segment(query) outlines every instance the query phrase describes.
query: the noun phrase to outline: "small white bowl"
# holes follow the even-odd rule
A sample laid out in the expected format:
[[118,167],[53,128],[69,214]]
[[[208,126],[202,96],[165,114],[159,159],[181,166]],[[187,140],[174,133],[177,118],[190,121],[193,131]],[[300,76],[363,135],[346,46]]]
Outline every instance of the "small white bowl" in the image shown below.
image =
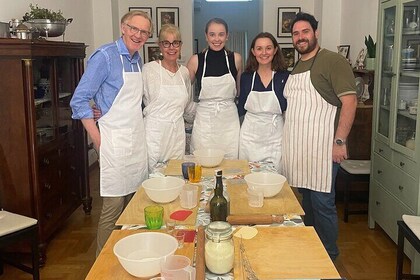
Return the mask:
[[123,267],[127,272],[136,277],[147,278],[153,277],[161,272],[161,266],[160,268],[161,261],[174,254],[178,247],[178,241],[172,236],[166,233],[152,232],[142,232],[125,237],[118,241],[114,246],[113,251],[116,256]]
[[194,155],[198,162],[204,167],[214,167],[219,165],[223,160],[225,154],[224,150],[220,149],[212,148],[207,148],[205,149],[198,149],[193,152]]
[[255,189],[263,189],[264,195],[265,198],[272,197],[278,194],[283,188],[284,184],[287,180],[284,176],[276,173],[260,172],[254,172],[256,173],[247,174],[244,179],[249,187]]
[[179,195],[185,183],[183,179],[168,176],[166,177],[156,177],[145,180],[142,185],[148,197],[153,201],[157,203],[168,203],[174,201]]

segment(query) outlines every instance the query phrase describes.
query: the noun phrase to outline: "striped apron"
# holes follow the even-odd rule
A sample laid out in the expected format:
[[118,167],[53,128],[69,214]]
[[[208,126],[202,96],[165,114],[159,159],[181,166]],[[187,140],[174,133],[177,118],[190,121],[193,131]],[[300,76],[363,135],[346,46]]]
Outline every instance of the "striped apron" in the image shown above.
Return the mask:
[[287,99],[288,105],[283,134],[283,172],[288,180],[289,184],[295,187],[304,188],[320,192],[331,193],[332,175],[332,151],[334,135],[334,122],[336,115],[337,107],[330,104],[319,94],[311,82],[310,75],[311,69],[316,59],[316,55],[308,71],[301,73],[290,75],[285,87],[284,95]]

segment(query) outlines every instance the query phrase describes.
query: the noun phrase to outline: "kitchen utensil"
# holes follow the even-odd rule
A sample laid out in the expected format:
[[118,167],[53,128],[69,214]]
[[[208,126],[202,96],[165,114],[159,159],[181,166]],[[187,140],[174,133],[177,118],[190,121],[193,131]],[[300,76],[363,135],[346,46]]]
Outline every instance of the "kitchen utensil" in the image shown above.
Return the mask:
[[160,264],[162,260],[174,254],[178,247],[178,241],[172,236],[164,233],[156,232],[142,232],[125,237],[118,241],[113,248],[114,253],[125,270],[133,276],[138,277],[150,278],[160,273],[161,269]]
[[158,205],[152,205],[144,208],[144,212],[146,225],[148,229],[160,229],[163,223],[163,219],[164,211],[163,207]]
[[200,225],[197,230],[197,235],[196,256],[195,262],[196,272],[196,279],[205,279],[205,258],[204,260],[205,251],[204,253],[205,247],[205,237],[204,226]]
[[191,210],[179,210],[170,214],[170,218],[175,220],[182,221],[186,220],[188,216],[190,216],[192,212]]
[[281,215],[228,215],[227,220],[230,224],[235,225],[245,225],[256,224],[260,225],[267,224],[279,223],[279,224],[284,222],[284,217]]
[[262,172],[255,172],[257,173],[252,173],[245,176],[244,178],[249,187],[255,189],[263,189],[264,195],[265,198],[272,197],[278,194],[282,189],[284,184],[287,180],[284,176],[276,173]]
[[224,150],[220,149],[212,148],[208,148],[206,149],[198,149],[193,152],[194,155],[198,162],[204,167],[214,167],[219,165],[223,160],[225,154]]
[[180,204],[182,208],[191,209],[197,206],[197,199],[198,187],[193,185],[187,184],[182,188],[180,195]]
[[153,201],[159,203],[168,203],[175,200],[179,195],[183,186],[184,186],[185,182],[184,180],[179,178],[167,176],[168,177],[158,177],[150,178],[144,181],[143,181],[142,185],[148,197]]
[[[213,177],[214,175],[215,169],[222,169],[223,175],[225,176],[229,175],[236,176],[240,176],[245,175],[251,173],[249,166],[249,162],[246,160],[240,160],[224,159],[221,164],[216,167],[211,168],[203,167],[202,170],[202,177]],[[163,173],[167,176],[182,176],[182,171],[181,167],[183,160],[171,159],[168,163]]]
[[40,31],[40,35],[48,38],[49,37],[57,37],[63,35],[65,31],[67,25],[69,25],[73,20],[74,19],[70,18],[65,21],[59,21],[54,22],[48,19],[35,19],[27,21],[32,27],[36,28]]
[[262,207],[264,202],[264,193],[262,189],[255,189],[248,187],[247,189],[248,205],[251,207]]
[[166,280],[196,280],[196,269],[192,267],[190,259],[184,256],[178,255],[173,255],[166,258],[161,264],[161,276]]

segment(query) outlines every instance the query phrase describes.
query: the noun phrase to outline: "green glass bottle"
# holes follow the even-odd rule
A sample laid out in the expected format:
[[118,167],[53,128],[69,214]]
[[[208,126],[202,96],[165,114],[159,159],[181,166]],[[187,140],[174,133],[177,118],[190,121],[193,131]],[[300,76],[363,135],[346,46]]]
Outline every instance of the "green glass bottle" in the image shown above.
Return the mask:
[[216,184],[214,194],[210,201],[210,217],[212,222],[217,221],[225,221],[227,220],[228,210],[228,203],[226,198],[224,197],[223,193],[222,170],[215,170],[216,180]]

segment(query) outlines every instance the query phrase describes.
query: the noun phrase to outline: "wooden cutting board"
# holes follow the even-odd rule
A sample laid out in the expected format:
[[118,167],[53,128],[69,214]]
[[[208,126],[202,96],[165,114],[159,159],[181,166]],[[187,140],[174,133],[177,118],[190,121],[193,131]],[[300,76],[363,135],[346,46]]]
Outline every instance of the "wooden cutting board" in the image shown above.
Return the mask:
[[[257,227],[259,233],[253,238],[248,240],[242,239],[245,250],[245,254],[258,279],[334,279],[341,278],[323,246],[316,232],[313,227]],[[234,279],[246,279],[245,270],[242,270],[240,249],[241,238],[234,237],[235,248]]]
[[269,198],[264,198],[264,202],[263,207],[257,208],[248,206],[247,189],[247,185],[245,181],[241,179],[231,179],[227,181],[227,189],[230,199],[230,215],[253,215],[257,214],[282,215],[286,214],[305,215],[304,211],[288,183],[286,182],[281,191],[276,196]]
[[[169,217],[172,212],[179,210],[190,210],[193,212],[183,221],[177,221],[178,224],[193,226],[195,226],[196,222],[197,214],[199,204],[198,202],[196,207],[192,209],[183,209],[180,205],[180,201],[179,197],[171,203],[161,204],[154,202],[148,197],[143,188],[140,188],[135,194],[115,224],[119,226],[126,225],[145,225],[144,212],[144,208],[147,206],[157,204],[163,206],[164,210],[164,220],[166,221]],[[196,186],[200,189],[197,193],[197,200],[199,203],[201,192],[201,185]]]
[[[214,171],[217,169],[222,169],[223,173],[223,176],[230,175],[245,175],[251,173],[249,166],[248,161],[244,160],[240,160],[224,159],[221,164],[215,167],[210,168],[202,167],[202,177],[210,177],[214,176]],[[181,165],[185,160],[170,159],[168,163],[166,168],[164,174],[168,176],[182,176],[182,169]]]
[[[105,280],[110,279],[108,280],[120,279],[118,280],[133,279],[140,279],[129,274],[121,265],[118,259],[113,252],[113,248],[117,241],[129,235],[145,231],[147,230],[114,230],[105,245],[89,272],[85,280],[99,280],[97,279]],[[176,255],[184,255],[190,258],[192,264],[194,253],[194,243],[189,243],[185,242],[183,247],[175,252]]]

